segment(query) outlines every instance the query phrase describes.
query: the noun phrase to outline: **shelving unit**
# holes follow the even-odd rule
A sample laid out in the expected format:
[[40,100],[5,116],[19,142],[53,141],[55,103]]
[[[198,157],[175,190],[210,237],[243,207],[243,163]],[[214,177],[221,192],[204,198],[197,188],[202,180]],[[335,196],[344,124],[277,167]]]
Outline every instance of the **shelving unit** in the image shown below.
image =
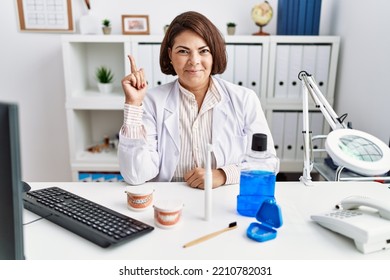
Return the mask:
[[[66,105],[71,169],[73,180],[81,180],[80,174],[90,173],[118,173],[119,167],[115,150],[98,153],[87,152],[89,147],[103,142],[104,136],[114,140],[123,122],[123,106],[124,98],[120,83],[122,78],[131,71],[127,56],[131,54],[135,56],[138,67],[144,67],[149,87],[157,86],[176,78],[162,74],[159,68],[159,50],[163,36],[91,35],[62,35],[62,42],[66,95]],[[330,36],[226,36],[228,67],[221,76],[225,79],[252,89],[257,93],[278,146],[277,152],[281,160],[281,172],[302,172],[303,157],[299,151],[300,139],[299,125],[302,108],[300,89],[300,83],[297,78],[300,70],[305,70],[314,75],[329,103],[333,105],[340,37]],[[100,94],[94,76],[96,68],[102,65],[111,68],[114,74],[114,91],[110,94]],[[328,127],[321,117],[321,113],[312,105],[312,118],[318,119],[312,130],[319,133],[327,133]],[[282,117],[286,122],[280,123]],[[285,128],[290,130],[287,134]]]

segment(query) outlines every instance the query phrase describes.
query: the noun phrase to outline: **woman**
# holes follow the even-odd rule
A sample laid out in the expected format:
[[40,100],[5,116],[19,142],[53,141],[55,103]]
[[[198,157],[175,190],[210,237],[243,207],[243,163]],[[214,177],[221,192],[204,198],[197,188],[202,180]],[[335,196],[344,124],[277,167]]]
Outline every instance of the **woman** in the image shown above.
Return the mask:
[[130,184],[141,184],[147,181],[185,181],[190,187],[203,188],[205,170],[204,169],[208,142],[213,145],[212,170],[213,188],[226,184],[235,184],[239,182],[239,167],[240,159],[250,146],[253,133],[264,133],[268,135],[268,150],[275,154],[273,140],[258,98],[252,90],[230,83],[213,75],[224,73],[227,62],[225,44],[224,40],[218,29],[204,16],[196,12],[185,12],[174,19],[170,25],[161,44],[160,57],[160,67],[164,74],[177,75],[179,79],[147,91],[146,80],[143,69],[138,69],[133,57],[129,56],[132,72],[121,81],[125,97],[124,120],[120,133],[118,153],[120,169],[123,178]]

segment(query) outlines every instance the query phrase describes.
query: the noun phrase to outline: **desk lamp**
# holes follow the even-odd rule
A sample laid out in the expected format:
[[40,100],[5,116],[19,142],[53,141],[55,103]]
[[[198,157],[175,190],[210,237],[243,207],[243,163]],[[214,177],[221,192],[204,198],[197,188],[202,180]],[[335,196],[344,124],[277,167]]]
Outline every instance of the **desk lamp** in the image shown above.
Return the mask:
[[[346,168],[362,176],[374,176],[363,178],[365,180],[388,180],[390,177],[377,177],[386,173],[390,170],[390,148],[383,142],[377,138],[365,132],[349,128],[344,122],[346,115],[338,116],[320,91],[313,76],[304,71],[302,71],[298,74],[298,78],[302,81],[303,103],[303,123],[304,149],[304,163],[303,174],[299,180],[306,185],[312,185],[310,173],[313,168],[313,155],[312,140],[309,123],[309,111],[308,98],[309,92],[316,105],[316,108],[319,108],[332,129],[332,131],[326,136],[325,149],[334,162],[338,167],[336,174],[336,179],[339,180],[341,171]],[[362,180],[355,177],[350,180]]]

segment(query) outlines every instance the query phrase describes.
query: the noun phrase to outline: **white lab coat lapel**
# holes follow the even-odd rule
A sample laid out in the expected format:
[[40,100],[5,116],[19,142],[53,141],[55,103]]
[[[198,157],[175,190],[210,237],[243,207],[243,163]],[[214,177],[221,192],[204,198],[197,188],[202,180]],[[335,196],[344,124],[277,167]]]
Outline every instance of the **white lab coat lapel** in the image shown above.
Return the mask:
[[167,101],[165,105],[164,112],[164,120],[163,122],[166,129],[171,139],[175,146],[177,151],[179,150],[180,137],[179,128],[179,98],[178,85],[176,84],[173,88],[168,97],[167,96]]
[[163,115],[162,132],[160,135],[160,139],[159,143],[160,147],[160,151],[164,151],[161,155],[161,167],[159,176],[167,180],[171,180],[176,168],[179,159],[180,145],[179,120],[179,99],[178,84],[176,83],[173,87],[168,96],[165,105],[163,109]]
[[213,79],[214,84],[218,91],[221,95],[221,101],[214,107],[213,111],[212,134],[212,142],[214,145],[213,150],[214,148],[213,154],[214,153],[217,163],[217,165],[221,165],[223,161],[225,151],[222,150],[227,148],[223,147],[227,140],[221,139],[221,135],[224,135],[226,130],[226,126],[230,124],[227,121],[227,117],[230,112],[226,111],[231,107],[226,104],[230,102],[230,99],[228,98],[228,94],[225,89],[220,86],[219,82],[215,79]]

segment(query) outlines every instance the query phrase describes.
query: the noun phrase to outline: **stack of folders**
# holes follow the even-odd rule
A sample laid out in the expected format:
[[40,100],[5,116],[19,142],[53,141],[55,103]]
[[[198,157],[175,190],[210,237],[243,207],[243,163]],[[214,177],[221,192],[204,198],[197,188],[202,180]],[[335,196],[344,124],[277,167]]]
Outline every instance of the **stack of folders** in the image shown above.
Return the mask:
[[123,182],[124,180],[120,173],[118,172],[95,172],[81,171],[79,172],[78,173],[78,181],[81,182]]
[[278,0],[277,29],[277,35],[319,35],[319,29],[321,10],[321,4],[322,0]]

